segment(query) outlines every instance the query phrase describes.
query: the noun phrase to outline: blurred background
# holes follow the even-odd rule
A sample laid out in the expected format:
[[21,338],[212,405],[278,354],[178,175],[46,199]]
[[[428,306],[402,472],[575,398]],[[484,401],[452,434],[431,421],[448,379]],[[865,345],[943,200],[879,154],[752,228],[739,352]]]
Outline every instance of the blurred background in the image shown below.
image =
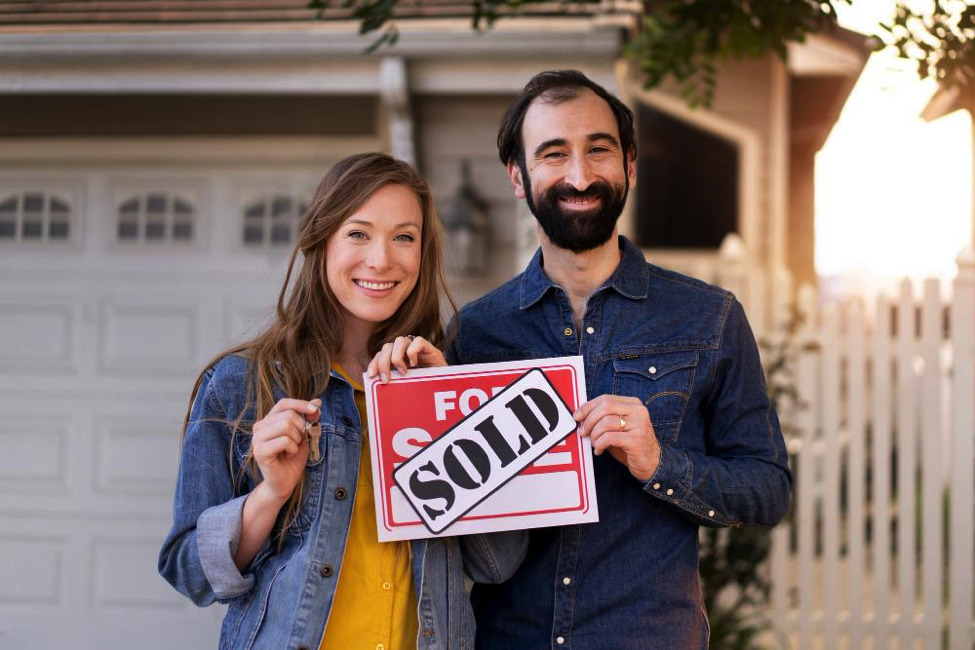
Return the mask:
[[797,480],[792,513],[774,532],[737,530],[702,533],[702,571],[715,648],[973,648],[973,439],[975,432],[975,283],[972,110],[975,105],[975,10],[967,2],[674,0],[349,2],[331,5],[315,0],[0,0],[0,648],[215,648],[223,607],[196,609],[155,574],[157,549],[168,530],[181,424],[193,380],[209,357],[267,324],[307,200],[330,165],[352,153],[381,149],[415,164],[432,186],[446,231],[451,287],[460,305],[518,274],[536,248],[534,219],[513,196],[494,144],[500,116],[528,79],[542,69],[577,68],[622,97],[638,117],[638,180],[620,224],[650,261],[727,287],[740,296],[761,345],[770,388],[786,430]]

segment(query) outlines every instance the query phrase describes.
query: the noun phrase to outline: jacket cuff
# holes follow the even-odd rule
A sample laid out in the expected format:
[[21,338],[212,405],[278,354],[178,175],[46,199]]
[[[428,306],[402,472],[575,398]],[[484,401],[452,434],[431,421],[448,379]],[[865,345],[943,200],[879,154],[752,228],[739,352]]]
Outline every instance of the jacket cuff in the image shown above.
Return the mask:
[[233,558],[239,546],[242,525],[243,507],[248,495],[243,495],[220,505],[211,507],[203,511],[198,518],[196,532],[200,562],[204,573],[219,601],[225,602],[243,595],[253,588],[255,580],[252,574],[242,575]]
[[660,443],[660,457],[656,471],[643,485],[644,491],[679,509],[685,516],[698,525],[709,527],[718,527],[732,525],[731,521],[701,501],[690,489],[691,478],[693,474],[693,467],[687,454],[669,445]]

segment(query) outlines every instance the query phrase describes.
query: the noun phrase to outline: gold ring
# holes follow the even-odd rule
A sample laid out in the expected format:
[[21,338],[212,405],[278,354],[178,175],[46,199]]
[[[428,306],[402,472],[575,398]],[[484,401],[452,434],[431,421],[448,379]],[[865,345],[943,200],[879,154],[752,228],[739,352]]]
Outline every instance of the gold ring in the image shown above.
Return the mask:
[[620,417],[619,430],[622,431],[626,428],[626,421],[625,417],[621,415]]

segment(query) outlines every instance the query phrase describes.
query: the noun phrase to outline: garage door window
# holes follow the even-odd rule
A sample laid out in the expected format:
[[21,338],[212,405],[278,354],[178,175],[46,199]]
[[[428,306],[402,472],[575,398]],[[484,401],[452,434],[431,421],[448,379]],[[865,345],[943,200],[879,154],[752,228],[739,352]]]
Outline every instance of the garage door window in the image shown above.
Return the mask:
[[251,248],[282,247],[293,245],[300,221],[307,209],[307,205],[293,197],[282,195],[272,195],[251,203],[244,207],[242,238],[244,246]]
[[116,237],[120,243],[189,243],[194,240],[196,233],[196,211],[189,201],[179,196],[160,193],[147,193],[142,195],[131,197],[122,202],[118,209]]
[[0,196],[0,241],[35,242],[50,242],[57,243],[70,241],[72,226],[72,211],[69,203],[53,195],[41,192],[25,192],[20,194]]

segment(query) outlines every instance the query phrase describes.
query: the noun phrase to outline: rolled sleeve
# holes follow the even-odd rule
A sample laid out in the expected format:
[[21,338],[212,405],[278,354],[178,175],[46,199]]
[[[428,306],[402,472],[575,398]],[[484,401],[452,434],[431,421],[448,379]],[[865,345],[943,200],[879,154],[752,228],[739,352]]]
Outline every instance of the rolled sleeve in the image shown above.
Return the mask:
[[222,504],[208,508],[198,518],[196,531],[199,556],[201,567],[218,601],[224,601],[236,598],[250,591],[254,585],[254,578],[252,574],[243,575],[234,562],[234,556],[238,548],[242,529],[243,508],[247,494]]

